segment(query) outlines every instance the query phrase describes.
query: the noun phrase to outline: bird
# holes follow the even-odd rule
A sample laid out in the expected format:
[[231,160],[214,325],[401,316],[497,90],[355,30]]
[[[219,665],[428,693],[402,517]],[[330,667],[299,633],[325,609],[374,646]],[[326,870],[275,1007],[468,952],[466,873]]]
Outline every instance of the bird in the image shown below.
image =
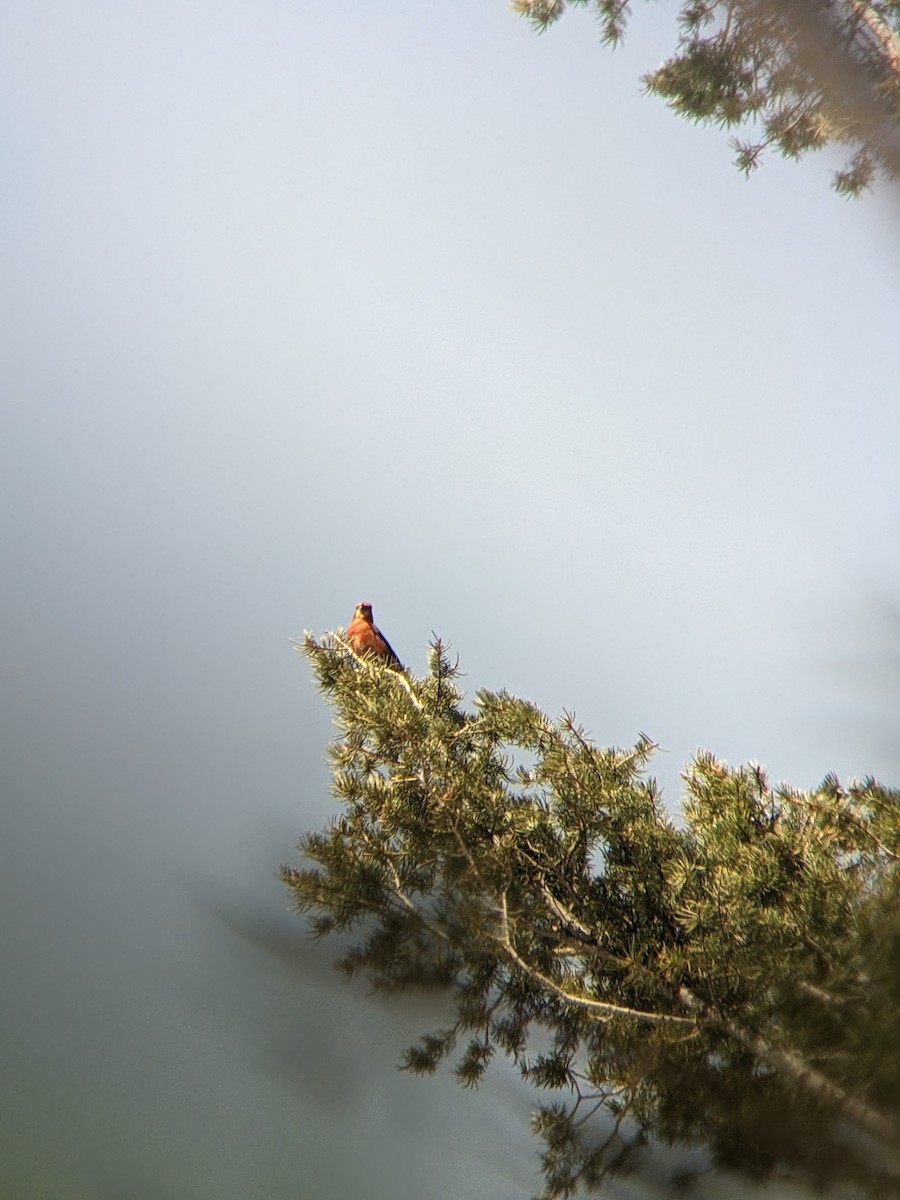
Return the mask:
[[398,657],[382,633],[373,623],[372,606],[370,602],[360,602],[356,606],[351,620],[347,628],[347,638],[352,649],[357,656],[378,660],[388,667],[399,671],[403,669]]

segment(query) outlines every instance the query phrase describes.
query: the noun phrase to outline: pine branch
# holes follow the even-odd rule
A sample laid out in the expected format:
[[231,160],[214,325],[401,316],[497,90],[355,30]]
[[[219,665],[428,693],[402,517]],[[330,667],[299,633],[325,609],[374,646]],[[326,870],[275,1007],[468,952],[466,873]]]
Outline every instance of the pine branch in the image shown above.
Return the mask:
[[[858,195],[871,184],[877,170],[894,179],[900,175],[900,8],[895,4],[874,4],[856,0],[706,0],[682,0],[679,22],[682,33],[674,52],[661,66],[642,77],[647,90],[662,97],[672,109],[689,120],[749,128],[755,133],[750,140],[733,139],[739,168],[749,174],[758,164],[764,148],[774,146],[785,156],[796,158],[830,143],[847,147],[850,157],[847,167],[835,175],[834,186],[840,193]],[[564,15],[568,0],[512,0],[510,6],[542,32]],[[624,36],[627,5],[613,0],[591,0],[604,31],[602,40],[615,44]]]
[[501,925],[501,933],[497,940],[503,955],[529,978],[567,1004],[587,1012],[597,1020],[607,1021],[615,1017],[629,1018],[649,1025],[669,1025],[696,1028],[698,1023],[695,1018],[672,1014],[640,1010],[575,994],[564,989],[553,980],[532,966],[517,953],[508,935],[504,936]]
[[[696,1015],[696,1019],[709,1027],[720,1031],[747,1051],[756,1060],[789,1079],[816,1101],[824,1101],[838,1109],[859,1128],[888,1146],[900,1145],[900,1124],[891,1120],[840,1088],[796,1053],[773,1045],[764,1038],[747,1030],[732,1019],[713,1012],[699,1001],[683,984],[678,990],[678,996],[685,1008]],[[900,1170],[900,1156],[892,1154],[893,1162]]]
[[[420,678],[358,660],[339,634],[301,646],[333,706],[340,735],[330,750],[342,814],[325,833],[306,836],[300,845],[316,867],[281,874],[319,935],[362,925],[364,937],[341,961],[347,972],[366,971],[377,987],[446,987],[457,1005],[455,1023],[406,1052],[407,1068],[429,1073],[451,1052],[459,1034],[474,1033],[455,1069],[461,1083],[476,1087],[498,1048],[510,1056],[531,1086],[566,1090],[573,1103],[541,1105],[534,1126],[544,1140],[548,1196],[599,1185],[646,1135],[705,1147],[714,1163],[755,1176],[778,1170],[811,1182],[826,1177],[875,1198],[896,1189],[898,1175],[900,1040],[900,870],[890,834],[900,819],[900,796],[869,781],[843,792],[831,776],[814,792],[772,791],[761,767],[732,768],[704,753],[685,771],[684,825],[672,825],[644,771],[653,744],[642,735],[632,750],[599,747],[568,713],[555,722],[533,704],[502,692],[479,692],[475,712],[466,711],[454,681],[458,671],[435,641],[428,674]],[[627,1109],[634,1140],[596,1139],[591,1120],[603,1108],[615,1121]],[[543,1050],[528,1056],[538,1034]]]
[[900,36],[875,10],[871,5],[863,3],[859,0],[846,0],[849,7],[867,28],[880,47],[891,70],[900,78]]

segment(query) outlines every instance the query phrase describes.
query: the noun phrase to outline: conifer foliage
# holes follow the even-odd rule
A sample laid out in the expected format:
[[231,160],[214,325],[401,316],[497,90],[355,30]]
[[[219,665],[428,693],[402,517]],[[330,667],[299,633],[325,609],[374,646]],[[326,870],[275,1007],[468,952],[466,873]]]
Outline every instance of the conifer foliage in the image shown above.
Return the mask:
[[[675,53],[643,79],[648,92],[662,97],[674,111],[689,119],[743,132],[731,139],[738,166],[748,174],[757,166],[764,151],[771,146],[791,159],[833,143],[849,149],[849,161],[834,176],[834,187],[843,194],[856,195],[871,184],[879,170],[890,177],[900,176],[900,3],[856,0],[682,0],[679,12],[680,33]],[[570,4],[591,7],[599,21],[603,40],[615,45],[624,35],[631,5],[625,0],[510,0],[510,6],[542,31],[559,19]]]
[[341,963],[348,974],[362,972],[380,989],[442,988],[452,999],[453,1022],[405,1051],[405,1068],[428,1074],[448,1059],[461,1083],[476,1087],[497,1052],[509,1056],[537,1091],[533,1125],[541,1140],[547,1198],[600,1189],[607,1175],[635,1167],[647,1139],[704,1148],[713,1164],[760,1179],[783,1174],[817,1185],[847,1185],[867,1196],[897,1196],[900,1179],[900,794],[868,780],[843,787],[831,776],[811,792],[772,787],[758,766],[732,768],[703,753],[685,770],[682,818],[673,824],[646,769],[655,746],[642,735],[630,749],[602,748],[567,714],[554,721],[528,700],[484,689],[467,708],[458,686],[458,669],[439,640],[431,645],[428,673],[420,678],[355,656],[340,633],[299,643],[335,713],[340,735],[330,748],[339,813],[327,830],[302,837],[303,866],[282,868],[282,877],[319,936],[342,930],[351,939]]

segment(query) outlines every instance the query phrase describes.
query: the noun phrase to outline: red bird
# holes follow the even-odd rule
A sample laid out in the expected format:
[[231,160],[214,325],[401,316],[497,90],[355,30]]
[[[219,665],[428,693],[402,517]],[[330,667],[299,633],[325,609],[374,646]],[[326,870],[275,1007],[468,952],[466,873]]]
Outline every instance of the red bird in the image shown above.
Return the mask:
[[385,637],[373,623],[372,606],[367,602],[361,602],[356,606],[352,619],[347,628],[347,637],[353,651],[359,656],[380,660],[387,666],[402,671],[402,664]]

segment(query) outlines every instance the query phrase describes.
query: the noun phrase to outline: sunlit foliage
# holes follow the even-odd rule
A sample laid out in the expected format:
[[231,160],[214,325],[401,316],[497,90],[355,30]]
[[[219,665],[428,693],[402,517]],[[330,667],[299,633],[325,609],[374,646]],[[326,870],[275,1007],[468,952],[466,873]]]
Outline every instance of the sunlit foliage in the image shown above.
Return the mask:
[[[736,132],[731,140],[738,166],[747,174],[757,167],[765,150],[772,147],[791,159],[833,143],[848,148],[848,162],[833,178],[838,192],[855,196],[870,185],[879,171],[890,177],[900,176],[900,2],[864,3],[852,0],[683,0],[679,17],[680,34],[674,55],[643,77],[648,92],[663,98],[674,111],[693,121],[710,122]],[[540,31],[561,18],[568,5],[590,6],[598,18],[603,42],[615,44],[624,37],[630,5],[622,0],[510,0],[510,8],[528,19]]]
[[654,748],[645,736],[625,749],[598,746],[570,714],[553,720],[532,703],[503,692],[481,691],[468,708],[458,688],[458,670],[437,640],[424,678],[355,657],[340,633],[301,644],[341,731],[331,748],[334,793],[342,808],[328,829],[302,838],[303,865],[283,868],[282,877],[319,936],[342,930],[352,940],[341,961],[347,973],[362,972],[380,989],[439,988],[452,998],[454,1018],[406,1051],[406,1068],[428,1074],[449,1059],[464,1086],[477,1086],[496,1054],[509,1056],[536,1090],[534,1130],[541,1140],[547,1198],[600,1188],[606,1175],[634,1168],[648,1139],[704,1149],[711,1163],[761,1180],[780,1173],[824,1187],[850,1185],[867,1196],[897,1195],[900,1170],[900,794],[868,780],[843,786],[831,776],[809,792],[772,786],[759,766],[732,767],[701,753],[685,771],[681,818],[672,821],[647,770]]

